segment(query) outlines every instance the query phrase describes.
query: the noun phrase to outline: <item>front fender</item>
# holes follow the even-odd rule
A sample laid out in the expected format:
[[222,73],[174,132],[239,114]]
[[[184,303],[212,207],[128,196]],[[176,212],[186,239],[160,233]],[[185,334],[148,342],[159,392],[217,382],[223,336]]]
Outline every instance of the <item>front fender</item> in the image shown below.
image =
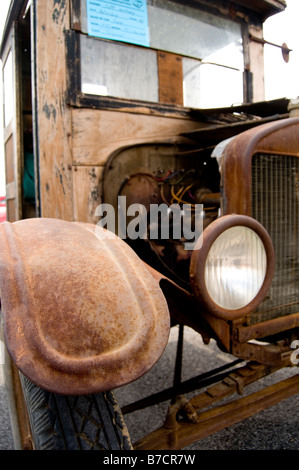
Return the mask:
[[44,218],[22,220],[14,223],[5,222],[0,225],[0,294],[6,346],[17,367],[38,386],[56,393],[77,395],[99,392],[115,388],[135,380],[152,367],[161,355],[168,341],[170,324],[167,303],[157,283],[143,263],[124,241],[117,237],[111,238],[105,237],[105,229],[91,225]]

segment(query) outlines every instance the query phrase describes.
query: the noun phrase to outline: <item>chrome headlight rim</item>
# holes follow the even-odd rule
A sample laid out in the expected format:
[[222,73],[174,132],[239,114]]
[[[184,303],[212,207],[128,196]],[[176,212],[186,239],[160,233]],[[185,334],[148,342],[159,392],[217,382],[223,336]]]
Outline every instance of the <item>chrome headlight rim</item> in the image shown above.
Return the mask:
[[[195,296],[206,312],[225,320],[233,320],[241,318],[256,310],[265,297],[270,287],[273,278],[275,265],[273,244],[269,235],[265,228],[256,220],[251,217],[244,215],[232,214],[220,217],[211,223],[204,231],[198,242],[199,248],[192,252],[190,267],[190,281],[193,292]],[[252,300],[242,307],[235,310],[221,307],[213,300],[208,291],[205,278],[205,267],[210,250],[215,241],[227,230],[233,227],[239,227],[237,226],[250,228],[260,239],[265,250],[266,258],[266,270],[263,282],[259,290]]]

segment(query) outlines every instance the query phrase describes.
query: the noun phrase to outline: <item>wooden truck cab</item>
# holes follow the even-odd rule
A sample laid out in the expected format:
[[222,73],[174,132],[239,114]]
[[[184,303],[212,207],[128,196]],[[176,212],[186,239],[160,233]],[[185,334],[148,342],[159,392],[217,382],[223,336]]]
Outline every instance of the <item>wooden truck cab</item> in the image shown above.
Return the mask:
[[[198,108],[222,108],[237,104],[264,101],[263,74],[263,21],[270,15],[284,10],[286,2],[279,0],[250,2],[250,8],[245,1],[195,1],[191,2],[167,1],[128,2],[133,10],[122,10],[116,1],[113,15],[100,1],[96,7],[86,0],[68,0],[51,2],[31,1],[11,2],[1,48],[4,88],[4,131],[7,187],[6,191],[8,220],[12,221],[33,215],[93,222],[95,210],[103,195],[103,172],[111,154],[121,147],[146,142],[184,142],[183,133],[211,125]],[[105,34],[97,33],[104,21],[111,24]],[[139,21],[141,26],[134,31],[134,22]],[[133,37],[127,33],[133,24]],[[119,36],[112,35],[111,31],[119,31]],[[113,30],[113,17],[118,24]],[[32,177],[36,191],[32,192]]]

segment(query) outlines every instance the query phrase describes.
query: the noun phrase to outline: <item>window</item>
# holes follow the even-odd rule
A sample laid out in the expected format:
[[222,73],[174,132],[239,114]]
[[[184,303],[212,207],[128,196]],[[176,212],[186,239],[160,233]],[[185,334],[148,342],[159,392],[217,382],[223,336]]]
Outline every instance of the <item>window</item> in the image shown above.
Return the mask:
[[213,15],[202,10],[175,3],[170,1],[152,0],[148,2],[148,15],[150,35],[150,47],[157,49],[175,53],[183,56],[195,58],[205,61],[213,60],[220,64],[238,68],[243,67],[242,40],[241,28],[239,24],[228,19]]
[[[118,0],[83,0],[86,4],[86,14],[85,23],[89,31],[87,36],[80,35],[81,63],[80,67],[81,79],[81,91],[85,94],[164,103],[174,103],[189,107],[199,107],[229,106],[235,103],[243,102],[243,53],[242,30],[240,23],[207,11],[170,0],[129,0],[125,2]],[[161,92],[161,87],[168,87],[167,79],[161,80],[161,56],[158,51],[178,57],[178,61],[173,63],[176,69],[172,75],[176,77],[177,82],[173,88],[182,89],[180,102],[166,98],[169,94]],[[134,34],[134,19],[138,28],[138,34]]]
[[156,55],[154,51],[146,49],[129,46],[120,43],[101,41],[86,36],[82,36],[80,41],[81,53],[81,87],[83,93],[106,96],[112,96],[120,98],[129,98],[154,102],[158,102],[158,76]]
[[183,59],[184,95],[184,105],[190,107],[202,108],[225,107],[235,104],[239,104],[243,102],[243,75],[240,71],[226,67],[220,66],[210,63],[204,63],[191,59]]

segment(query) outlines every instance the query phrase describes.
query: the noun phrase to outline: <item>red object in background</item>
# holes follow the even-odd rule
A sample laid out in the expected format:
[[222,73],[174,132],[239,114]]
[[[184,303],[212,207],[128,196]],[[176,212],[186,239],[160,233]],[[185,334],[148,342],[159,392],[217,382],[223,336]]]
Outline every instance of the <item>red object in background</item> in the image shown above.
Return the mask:
[[0,197],[0,223],[4,221],[6,221],[6,209],[5,196],[1,196],[3,197]]

